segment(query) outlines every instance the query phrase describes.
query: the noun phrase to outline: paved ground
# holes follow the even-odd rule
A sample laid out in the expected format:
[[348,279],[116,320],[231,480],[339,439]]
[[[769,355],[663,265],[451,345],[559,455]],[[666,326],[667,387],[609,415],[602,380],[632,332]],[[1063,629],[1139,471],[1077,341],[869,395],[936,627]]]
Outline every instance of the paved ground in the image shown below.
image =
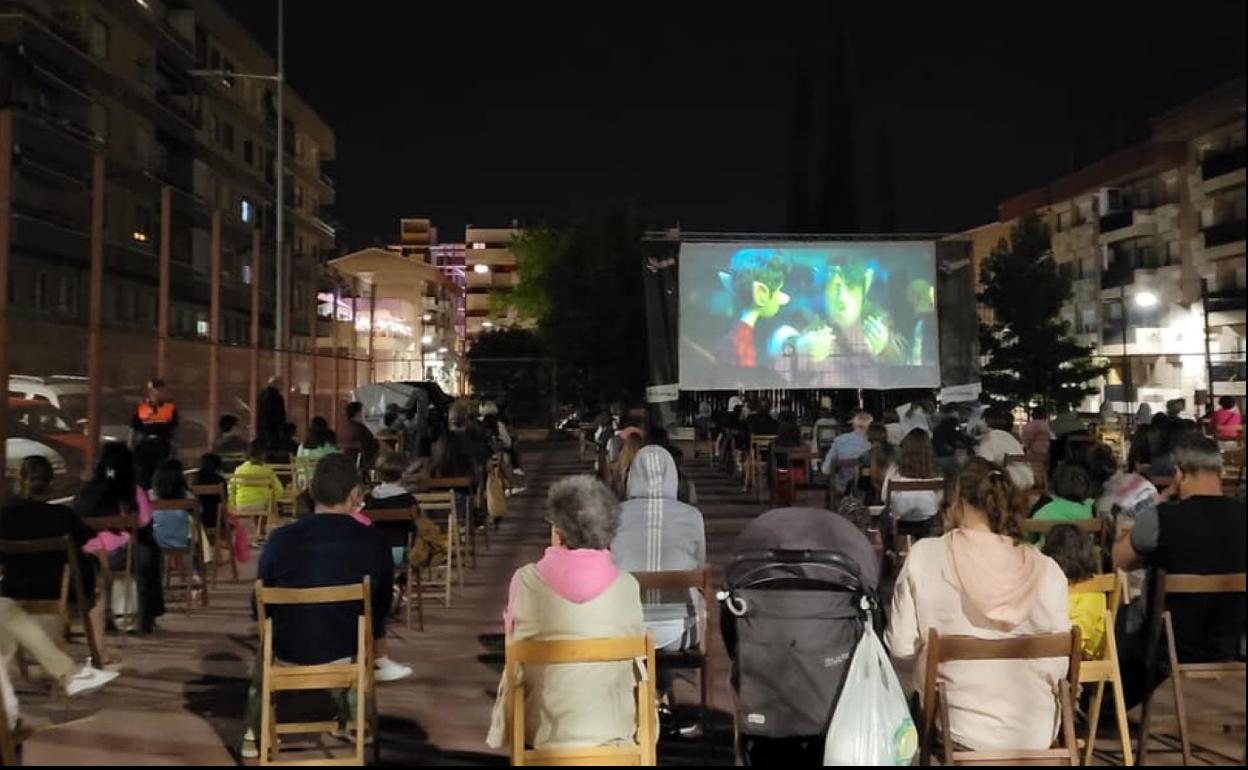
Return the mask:
[[[255,641],[247,608],[249,585],[222,583],[211,597],[211,606],[186,616],[173,612],[162,620],[162,632],[148,638],[130,638],[120,650],[125,660],[122,678],[102,692],[75,701],[53,700],[37,688],[19,686],[26,721],[46,727],[26,744],[25,762],[31,765],[234,764]],[[384,764],[504,764],[506,758],[483,745],[501,664],[501,611],[510,574],[518,566],[536,558],[549,539],[540,506],[551,480],[588,469],[567,444],[527,452],[530,491],[512,501],[512,513],[467,575],[467,584],[450,609],[428,602],[424,633],[394,628],[393,656],[417,667],[414,678],[380,687],[382,758]],[[714,564],[724,563],[736,532],[763,507],[702,462],[688,463],[707,521],[709,556]],[[726,655],[715,639],[716,765],[732,762]],[[659,760],[674,764],[700,764],[703,758],[700,738],[662,742]],[[1243,706],[1243,689],[1232,686],[1196,694],[1192,704],[1215,702],[1224,707]],[[1220,735],[1201,735],[1200,743],[1241,757],[1242,738]],[[1172,751],[1157,751],[1150,759],[1159,765],[1181,759]],[[1197,756],[1211,764],[1243,764],[1205,751]]]

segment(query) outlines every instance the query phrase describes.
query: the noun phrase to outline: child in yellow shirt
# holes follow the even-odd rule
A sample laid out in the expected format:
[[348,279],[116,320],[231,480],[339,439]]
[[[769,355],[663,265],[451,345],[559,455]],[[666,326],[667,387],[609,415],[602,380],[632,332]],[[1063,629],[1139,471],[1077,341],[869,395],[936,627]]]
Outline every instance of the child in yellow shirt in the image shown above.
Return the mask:
[[[1043,552],[1059,565],[1071,584],[1086,580],[1099,573],[1100,559],[1091,536],[1083,533],[1073,526],[1062,525],[1054,528],[1045,540]],[[1080,629],[1082,640],[1083,659],[1093,659],[1100,655],[1106,633],[1105,613],[1107,608],[1106,595],[1100,592],[1068,594],[1068,610],[1072,624]]]
[[[264,508],[269,505],[271,495],[279,498],[283,491],[283,486],[274,470],[265,463],[266,449],[262,442],[256,441],[250,444],[247,461],[236,468],[228,484],[231,507],[235,510],[242,508],[246,509]],[[267,486],[244,486],[236,482],[243,478],[268,482]]]

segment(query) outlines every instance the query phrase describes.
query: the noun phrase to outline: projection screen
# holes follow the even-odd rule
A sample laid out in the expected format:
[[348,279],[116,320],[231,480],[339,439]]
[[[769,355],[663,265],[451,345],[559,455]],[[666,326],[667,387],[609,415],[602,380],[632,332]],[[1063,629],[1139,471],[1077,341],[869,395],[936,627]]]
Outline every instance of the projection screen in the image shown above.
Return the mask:
[[935,289],[935,248],[932,242],[685,242],[680,249],[679,373],[681,390],[753,388],[858,388],[877,389],[939,387],[940,381]]

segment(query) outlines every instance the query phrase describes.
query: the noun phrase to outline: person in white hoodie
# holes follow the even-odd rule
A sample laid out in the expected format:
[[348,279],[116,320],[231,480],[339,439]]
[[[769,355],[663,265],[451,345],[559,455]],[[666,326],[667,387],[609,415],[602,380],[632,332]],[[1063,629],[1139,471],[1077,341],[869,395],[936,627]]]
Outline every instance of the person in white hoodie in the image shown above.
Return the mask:
[[[948,531],[941,537],[916,541],[897,578],[886,642],[902,677],[916,693],[923,690],[929,631],[994,639],[1070,631],[1067,579],[1057,563],[1022,541],[1018,523],[1025,511],[1025,501],[1002,467],[979,457],[970,459],[959,473],[948,511]],[[1060,725],[1060,710],[1055,694],[1058,682],[1067,674],[1068,661],[1063,658],[1022,661],[963,661],[943,664],[939,673],[947,701],[951,735],[957,743],[973,750],[1049,749]]]
[[[611,552],[617,567],[628,572],[702,570],[706,563],[706,541],[703,516],[697,508],[678,501],[679,474],[674,458],[662,446],[650,445],[639,450],[630,467],[627,480],[627,498],[621,505],[620,528],[611,545]],[[705,624],[705,609],[700,592],[692,590],[685,596],[678,592],[644,592],[643,607],[647,628],[654,637],[657,650],[687,649],[696,645]]]

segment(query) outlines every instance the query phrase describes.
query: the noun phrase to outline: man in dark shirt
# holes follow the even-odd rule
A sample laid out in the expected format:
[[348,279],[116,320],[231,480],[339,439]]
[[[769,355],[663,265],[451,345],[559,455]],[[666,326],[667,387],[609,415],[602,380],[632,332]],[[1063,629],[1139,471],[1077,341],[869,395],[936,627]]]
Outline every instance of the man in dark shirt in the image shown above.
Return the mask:
[[256,425],[257,439],[261,440],[266,448],[271,448],[279,442],[283,426],[287,421],[287,416],[285,402],[282,393],[282,379],[276,375],[269,378],[265,388],[258,394],[256,412]]
[[[1222,458],[1216,443],[1201,436],[1191,436],[1175,447],[1174,486],[1166,493],[1178,499],[1138,513],[1133,527],[1120,531],[1113,550],[1114,568],[1128,571],[1144,567],[1164,570],[1169,574],[1224,574],[1245,572],[1248,550],[1243,503],[1222,495]],[[1240,656],[1246,616],[1244,596],[1231,594],[1195,594],[1167,597],[1167,606],[1172,618],[1177,653],[1181,663],[1230,661]],[[1144,667],[1147,640],[1120,635],[1119,652],[1128,709],[1145,696]]]
[[759,401],[759,410],[748,417],[746,423],[750,436],[775,436],[779,429],[779,422],[772,414],[772,406],[769,399],[764,398]]
[[361,402],[352,402],[347,404],[345,413],[347,421],[344,438],[342,445],[343,454],[347,456],[357,468],[364,469],[372,468],[376,460],[380,445],[378,441],[364,421],[364,408]]
[[[411,674],[411,668],[393,662],[383,653],[386,620],[392,600],[394,567],[388,542],[382,532],[353,516],[362,508],[364,494],[354,464],[342,454],[332,454],[318,462],[310,487],[316,513],[273,531],[261,553],[257,575],[266,587],[303,588],[358,584],[367,576],[371,582],[371,609],[378,681],[391,681]],[[323,664],[357,656],[357,623],[362,609],[358,602],[327,605],[274,606],[267,609],[272,620],[274,657],[283,662],[302,665]],[[243,758],[255,757],[255,734],[259,721],[259,663],[248,704],[248,730],[243,743]]]

